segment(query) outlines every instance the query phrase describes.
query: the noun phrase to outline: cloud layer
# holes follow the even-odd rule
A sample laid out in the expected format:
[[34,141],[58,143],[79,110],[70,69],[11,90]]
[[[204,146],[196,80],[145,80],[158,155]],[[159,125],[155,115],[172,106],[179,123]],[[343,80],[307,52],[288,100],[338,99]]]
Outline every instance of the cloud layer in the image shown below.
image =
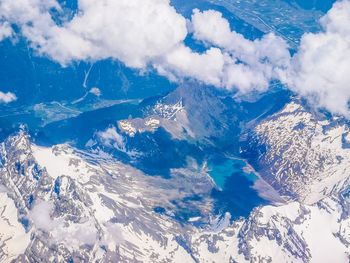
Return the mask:
[[222,17],[222,14],[216,11],[210,10],[202,12],[194,10],[192,17],[192,27],[194,38],[208,45],[213,45],[220,48],[225,53],[225,67],[223,68],[221,86],[228,89],[237,88],[240,92],[245,93],[254,90],[263,91],[267,89],[271,80],[280,78],[289,65],[290,57],[287,44],[280,38],[271,33],[266,35],[261,39],[250,41],[240,34],[231,30],[228,21]]
[[[53,10],[65,17],[59,4],[54,0],[0,0],[0,15],[6,23],[16,24],[34,49],[40,54],[46,55],[63,65],[67,65],[73,61],[86,60],[98,60],[110,58],[124,62],[127,66],[142,69],[153,67],[161,74],[175,80],[186,78],[193,78],[208,84],[229,89],[237,89],[244,93],[253,90],[266,90],[271,79],[279,77],[275,68],[279,66],[275,54],[266,53],[265,45],[272,45],[282,51],[277,56],[289,57],[288,49],[284,41],[271,34],[260,40],[254,41],[246,40],[243,36],[231,31],[228,23],[219,12],[213,11],[202,12],[195,10],[192,17],[192,22],[186,23],[186,19],[173,8],[168,0],[78,0],[79,10],[72,20],[57,24],[51,14]],[[184,44],[184,40],[188,35],[188,24],[193,33],[195,39],[208,45],[208,49],[202,53],[195,52]],[[216,36],[212,29],[218,30]]]
[[125,142],[123,136],[120,134],[118,132],[115,127],[110,127],[103,131],[100,131],[96,133],[97,137],[101,143],[105,146],[115,148],[122,151],[126,151],[125,148]]
[[[78,0],[79,11],[71,20],[66,19],[61,7],[56,0],[0,0],[0,40],[13,35],[13,31],[10,25],[16,25],[35,51],[42,55],[46,55],[64,66],[74,61],[86,60],[95,61],[109,58],[121,61],[130,67],[141,69],[153,68],[159,73],[174,81],[189,78],[195,79],[204,83],[218,87],[236,91],[241,94],[257,91],[262,92],[268,89],[271,80],[279,80],[288,85],[292,90],[305,97],[316,106],[325,108],[330,111],[350,117],[348,106],[350,95],[349,83],[350,77],[347,73],[350,66],[350,29],[348,25],[350,20],[350,0],[338,1],[321,22],[324,32],[316,33],[307,33],[302,37],[300,47],[295,55],[291,58],[286,41],[271,33],[253,41],[246,39],[243,35],[231,30],[229,23],[219,12],[212,10],[202,11],[194,10],[189,22],[173,8],[168,0]],[[184,39],[189,36],[206,46],[205,52],[199,53],[184,44]],[[60,24],[52,17],[53,12],[62,17]]]
[[183,41],[187,34],[186,20],[171,7],[168,0],[79,0],[79,11],[71,21],[67,21],[58,26],[51,15],[50,11],[55,10],[63,16],[60,5],[54,0],[1,0],[0,5],[0,13],[4,20],[18,25],[21,29],[22,33],[39,53],[47,55],[64,65],[75,60],[98,60],[108,58],[114,58],[122,61],[128,66],[141,68],[146,66],[149,61],[168,52],[175,46]]
[[16,95],[10,92],[5,93],[0,91],[0,104],[6,104],[14,101],[18,99],[17,98]]
[[350,0],[336,2],[332,9],[320,21],[324,31],[316,34],[307,33],[302,37],[300,47],[298,53],[293,57],[292,66],[285,81],[290,88],[299,94],[309,99],[312,104],[318,107],[323,107],[333,113],[340,114],[350,117],[349,105],[350,95]]
[[11,27],[9,23],[5,21],[6,22],[0,22],[0,41],[1,41],[6,38],[10,37],[13,33],[12,27]]
[[55,205],[51,202],[38,199],[35,203],[33,208],[29,212],[28,217],[33,225],[36,228],[46,232],[50,232],[50,242],[62,243],[69,244],[73,249],[78,250],[81,246],[81,244],[87,244],[92,245],[96,243],[97,233],[93,220],[88,220],[84,222],[80,223],[72,223],[63,219],[65,218],[58,218],[53,216]]

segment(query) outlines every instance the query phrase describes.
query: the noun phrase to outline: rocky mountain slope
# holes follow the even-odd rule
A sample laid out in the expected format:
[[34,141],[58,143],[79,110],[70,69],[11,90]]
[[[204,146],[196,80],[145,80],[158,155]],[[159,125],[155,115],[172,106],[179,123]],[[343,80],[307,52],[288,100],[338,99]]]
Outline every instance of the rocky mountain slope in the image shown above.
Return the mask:
[[260,168],[260,176],[277,190],[286,201],[280,204],[261,206],[254,209],[248,217],[232,221],[228,213],[222,216],[215,216],[213,212],[213,201],[210,194],[215,185],[205,169],[201,170],[191,168],[173,169],[169,179],[148,175],[105,154],[84,152],[67,145],[58,145],[51,147],[37,146],[23,130],[7,139],[0,146],[0,262],[349,262],[350,229],[348,177],[347,124],[339,119],[327,120],[307,110],[302,104],[295,100],[279,112],[254,126],[250,143],[259,151],[260,159],[250,161]]
[[263,121],[254,127],[249,143],[250,145],[248,154],[254,153],[254,157],[252,161],[256,163],[264,179],[288,199],[299,200],[308,204],[312,204],[327,196],[341,192],[349,184],[348,180],[350,172],[350,153],[349,142],[350,138],[348,125],[344,119],[334,117],[330,119],[318,113],[314,113],[303,106],[300,101],[295,100],[286,105],[284,109]]

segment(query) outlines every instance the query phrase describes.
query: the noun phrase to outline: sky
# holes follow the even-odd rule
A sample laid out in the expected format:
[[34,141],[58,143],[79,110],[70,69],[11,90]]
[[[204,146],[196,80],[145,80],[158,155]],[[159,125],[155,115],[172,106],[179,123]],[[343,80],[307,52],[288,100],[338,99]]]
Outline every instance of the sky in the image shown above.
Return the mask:
[[[296,52],[291,55],[288,45],[283,39],[271,33],[264,35],[260,39],[250,40],[231,29],[229,23],[220,12],[213,10],[200,11],[194,8],[191,18],[187,19],[177,12],[168,0],[78,0],[78,11],[73,18],[67,16],[62,8],[56,0],[0,0],[0,41],[10,38],[14,44],[19,36],[25,38],[38,56],[45,56],[65,67],[77,61],[95,61],[110,59],[121,61],[128,67],[142,71],[151,69],[175,82],[185,79],[193,79],[203,83],[244,95],[254,92],[267,92],[271,80],[279,80],[288,88],[306,99],[317,108],[323,108],[334,114],[341,114],[350,119],[348,104],[350,98],[350,74],[347,74],[350,67],[350,0],[342,0],[337,2],[320,21],[323,31],[316,33],[305,33]],[[206,47],[204,51],[200,53],[185,45],[185,39],[189,36]],[[16,99],[16,94],[0,92],[0,103],[10,103]],[[58,14],[60,22],[52,15]]]

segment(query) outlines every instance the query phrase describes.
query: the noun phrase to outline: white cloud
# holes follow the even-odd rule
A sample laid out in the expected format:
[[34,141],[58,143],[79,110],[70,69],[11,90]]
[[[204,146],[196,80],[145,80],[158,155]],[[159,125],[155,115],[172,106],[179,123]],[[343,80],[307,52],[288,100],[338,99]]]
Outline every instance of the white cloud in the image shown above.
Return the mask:
[[108,247],[109,250],[114,251],[118,248],[116,247],[119,246],[124,243],[125,239],[124,239],[121,226],[119,226],[119,224],[108,222],[104,224],[104,226],[106,229],[102,238],[101,241],[102,244]]
[[12,28],[8,22],[0,22],[0,41],[1,41],[6,38],[10,37],[13,33],[13,32]]
[[53,20],[49,12],[51,9],[62,10],[56,0],[1,0],[0,5],[0,13],[2,17],[12,23],[19,25],[24,36],[30,41],[32,45],[39,53],[47,55],[62,64],[66,64],[74,60],[98,60],[108,58],[117,59],[132,67],[142,68],[151,60],[166,53],[176,45],[182,42],[187,34],[186,23],[185,19],[172,8],[167,0],[79,0],[79,12],[72,20],[67,22],[62,26],[58,26]]
[[90,89],[89,92],[89,93],[93,94],[98,97],[102,95],[100,94],[102,94],[100,89],[96,87],[94,87]]
[[71,247],[76,250],[83,244],[87,244],[92,245],[96,242],[97,232],[93,221],[91,220],[84,221],[83,223],[74,223],[66,221],[62,218],[56,218],[52,216],[55,206],[51,201],[46,201],[38,199],[35,204],[33,208],[29,212],[28,216],[31,221],[36,228],[49,233],[51,237],[50,242],[63,243],[67,244]]
[[36,228],[49,232],[59,224],[55,223],[51,217],[51,214],[54,208],[54,205],[50,202],[39,200],[38,200],[33,208],[29,213],[28,215],[30,220],[32,221]]
[[[205,82],[230,89],[237,87],[240,93],[246,93],[254,90],[263,91],[267,89],[271,79],[279,79],[288,85],[292,90],[305,97],[315,106],[325,108],[331,112],[341,114],[350,117],[349,105],[350,93],[350,76],[349,72],[350,66],[350,0],[344,0],[336,3],[326,16],[321,19],[321,25],[325,31],[313,34],[309,33],[304,35],[297,54],[291,59],[286,43],[280,38],[272,34],[268,34],[259,39],[252,41],[246,39],[241,35],[231,30],[228,21],[223,18],[220,12],[210,10],[202,12],[194,10],[191,21],[191,30],[195,39],[204,43],[209,46],[219,47],[225,64],[216,67],[211,76],[204,70],[202,76],[200,71],[195,74],[182,65],[186,73],[190,72],[192,76]],[[182,59],[182,63],[186,65],[186,60]],[[204,80],[203,75],[210,78]],[[191,68],[192,64],[186,66]],[[220,73],[220,66],[223,71]]]
[[[235,32],[232,32],[228,21],[224,18],[220,12],[213,10],[208,10],[202,12],[195,8],[191,20],[191,30],[193,34],[195,39],[211,44],[228,49],[234,48],[236,50],[246,50],[250,49],[252,51],[254,50],[253,43],[242,36],[242,35]],[[242,51],[238,52],[242,54]]]
[[16,95],[10,92],[5,93],[0,91],[0,104],[2,103],[6,104],[14,101],[18,99],[17,98]]
[[164,58],[160,61],[154,65],[157,69],[160,74],[166,75],[172,79],[176,79],[178,77],[190,77],[201,81],[205,83],[210,84],[217,86],[221,86],[223,70],[225,65],[225,56],[220,49],[216,48],[212,48],[208,49],[205,53],[201,54],[194,52],[189,48],[183,45],[179,45],[179,46],[164,56]]
[[[54,0],[47,1],[41,0],[1,0],[0,5],[0,15],[11,23],[19,25],[23,34],[40,54],[44,54],[64,65],[76,60],[98,60],[108,58],[120,60],[128,66],[138,68],[145,68],[150,65],[157,69],[159,73],[172,79],[191,78],[219,87],[241,89],[242,92],[248,92],[254,89],[265,90],[270,80],[275,77],[272,64],[266,62],[266,52],[262,47],[266,44],[283,45],[280,49],[285,56],[287,49],[283,42],[276,37],[268,36],[256,42],[247,40],[241,35],[231,31],[228,23],[219,12],[213,11],[200,12],[195,9],[192,19],[194,34],[195,38],[218,47],[210,47],[203,53],[196,53],[183,43],[188,33],[185,18],[176,12],[168,0],[79,0],[79,12],[72,20],[59,25],[54,22],[49,11],[53,9],[62,12],[58,3]],[[251,75],[259,75],[254,80],[250,80]],[[238,59],[246,64],[238,64]],[[231,76],[232,72],[241,76]],[[260,63],[261,59],[265,59],[265,63]],[[271,60],[276,57],[274,52]]]
[[125,143],[124,139],[122,135],[118,133],[115,127],[110,127],[106,129],[107,130],[97,132],[96,134],[98,139],[100,140],[102,144],[108,147],[112,147],[122,151],[125,151]]
[[237,91],[242,94],[250,92],[254,90],[260,91],[264,91],[268,89],[270,81],[284,75],[289,65],[290,55],[287,44],[280,38],[272,34],[267,34],[261,39],[253,41],[247,39],[242,35],[231,30],[228,21],[222,17],[222,13],[212,10],[204,11],[194,10],[190,23],[190,30],[193,34],[194,39],[203,42],[208,48],[205,52],[201,54],[193,52],[191,49],[183,45],[179,45],[160,60],[155,66],[160,74],[166,75],[172,79],[179,77],[190,77],[215,86]]
[[[339,1],[321,21],[324,31],[320,33],[306,34],[302,38],[300,47],[296,55],[291,58],[287,45],[284,40],[273,34],[268,34],[259,39],[252,41],[231,29],[227,20],[223,18],[221,13],[212,10],[204,11],[195,10],[187,26],[185,18],[176,12],[168,0],[78,0],[79,12],[69,21],[65,21],[60,25],[56,24],[50,14],[50,10],[54,9],[64,17],[63,11],[56,0],[0,0],[0,21],[4,21],[0,27],[0,40],[13,34],[10,24],[16,24],[38,54],[46,55],[63,65],[80,60],[99,60],[110,58],[121,61],[130,67],[144,69],[151,66],[161,74],[173,80],[192,78],[214,86],[238,91],[238,93],[248,93],[254,90],[261,92],[267,90],[271,80],[278,79],[284,82],[294,91],[309,99],[316,106],[323,107],[334,113],[339,113],[350,117],[347,105],[350,98],[350,74],[347,74],[350,61],[350,0]],[[199,54],[183,44],[189,30],[193,34],[193,38],[207,46],[207,50]]]
[[261,39],[257,39],[253,41],[247,39],[242,35],[234,31],[231,31],[229,23],[225,18],[223,18],[221,13],[217,11],[211,10],[200,12],[199,10],[195,9],[192,16],[192,26],[191,28],[193,32],[194,38],[205,43],[217,46],[229,52],[233,56],[247,63],[251,63],[252,64],[268,60],[273,66],[279,66],[283,67],[287,65],[290,59],[290,56],[287,45],[283,39],[271,33],[264,35]]
[[300,47],[298,52],[294,58],[292,64],[293,66],[285,81],[293,90],[305,97],[314,105],[318,107],[323,107],[333,113],[341,114],[350,117],[350,113],[348,105],[350,97],[350,27],[349,23],[350,19],[350,0],[336,2],[332,9],[321,20],[321,24],[323,28],[323,32],[314,34],[310,33],[306,34],[302,37]]
[[263,91],[267,89],[272,79],[279,79],[281,74],[285,75],[285,70],[289,67],[290,55],[287,45],[284,40],[271,33],[266,35],[259,39],[253,41],[246,39],[243,35],[231,30],[230,26],[227,20],[223,18],[221,13],[213,10],[204,11],[194,10],[192,17],[192,30],[194,38],[208,45],[213,45],[221,48],[227,57],[225,66],[222,75],[221,86],[231,89],[237,88],[240,93],[246,93],[254,90]]

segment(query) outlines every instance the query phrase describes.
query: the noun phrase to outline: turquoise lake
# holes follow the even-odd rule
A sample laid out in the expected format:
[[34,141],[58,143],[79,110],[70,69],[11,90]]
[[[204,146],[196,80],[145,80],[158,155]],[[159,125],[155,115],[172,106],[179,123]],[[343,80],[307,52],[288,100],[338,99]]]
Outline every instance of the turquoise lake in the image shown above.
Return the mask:
[[268,201],[260,197],[257,191],[253,187],[258,178],[254,173],[248,173],[243,170],[246,165],[244,161],[239,159],[223,158],[217,157],[209,162],[208,167],[210,176],[212,177],[219,189],[213,190],[212,195],[215,201],[214,204],[217,212],[224,211],[229,211],[234,219],[244,216],[248,216],[252,209],[257,206],[270,203]]

